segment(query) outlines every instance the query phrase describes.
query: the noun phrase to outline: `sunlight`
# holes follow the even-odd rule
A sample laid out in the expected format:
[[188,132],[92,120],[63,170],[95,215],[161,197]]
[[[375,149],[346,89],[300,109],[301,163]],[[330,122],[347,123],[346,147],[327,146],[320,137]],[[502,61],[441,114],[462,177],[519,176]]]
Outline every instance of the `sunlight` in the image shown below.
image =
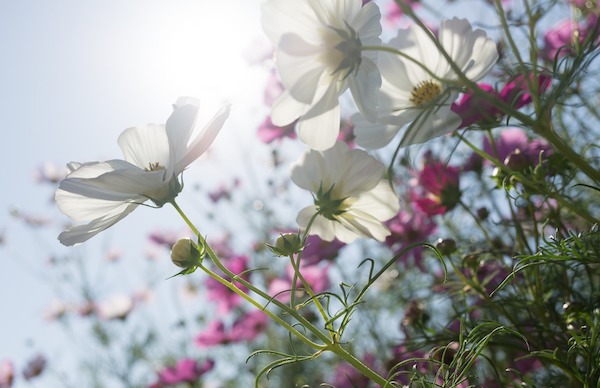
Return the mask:
[[140,53],[144,58],[145,67],[139,70],[143,79],[151,79],[153,83],[153,93],[177,96],[182,95],[190,95],[218,104],[238,98],[252,82],[248,74],[252,66],[245,57],[249,50],[265,50],[265,46],[255,48],[251,45],[263,36],[258,21],[256,5],[251,2],[236,0],[227,0],[216,2],[184,2],[170,3],[168,7],[154,7],[148,12],[152,12],[151,19],[168,21],[152,29],[151,36],[142,37],[147,46],[142,48]]

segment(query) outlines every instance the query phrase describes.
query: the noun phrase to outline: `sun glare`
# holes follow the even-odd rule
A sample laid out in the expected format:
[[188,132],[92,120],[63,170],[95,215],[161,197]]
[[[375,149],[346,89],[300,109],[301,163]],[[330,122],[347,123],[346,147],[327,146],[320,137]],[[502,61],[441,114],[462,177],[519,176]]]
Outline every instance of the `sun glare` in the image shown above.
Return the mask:
[[155,75],[153,82],[161,89],[154,92],[181,95],[191,95],[206,101],[208,99],[218,104],[238,98],[253,80],[248,76],[252,66],[246,58],[247,53],[257,50],[265,50],[265,46],[256,45],[256,41],[263,37],[259,22],[258,7],[254,1],[242,0],[221,0],[206,2],[177,2],[178,5],[159,10],[168,14],[159,16],[168,22],[156,29],[152,39],[145,39],[151,46],[152,58],[150,67],[145,70]]

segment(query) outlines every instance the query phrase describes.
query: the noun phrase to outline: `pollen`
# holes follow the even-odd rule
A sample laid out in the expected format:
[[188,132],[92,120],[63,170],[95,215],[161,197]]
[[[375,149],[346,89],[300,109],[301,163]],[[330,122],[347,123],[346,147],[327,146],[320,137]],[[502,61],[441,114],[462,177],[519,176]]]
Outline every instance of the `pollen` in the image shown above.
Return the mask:
[[441,87],[439,83],[433,80],[426,80],[428,81],[423,81],[412,88],[410,100],[415,106],[421,106],[426,104],[436,99],[440,95],[441,91]]

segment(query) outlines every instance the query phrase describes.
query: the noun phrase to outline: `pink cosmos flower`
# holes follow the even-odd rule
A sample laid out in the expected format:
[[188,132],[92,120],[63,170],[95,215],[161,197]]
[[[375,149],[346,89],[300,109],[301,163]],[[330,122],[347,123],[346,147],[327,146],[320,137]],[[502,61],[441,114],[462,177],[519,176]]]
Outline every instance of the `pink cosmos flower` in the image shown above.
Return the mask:
[[251,341],[266,329],[268,322],[267,316],[261,311],[255,310],[255,311],[241,315],[232,325],[227,331],[224,322],[218,320],[210,322],[206,328],[195,337],[194,341],[197,346],[201,348],[206,348],[224,344],[246,341]]
[[199,364],[197,360],[189,358],[185,358],[178,361],[174,366],[165,368],[158,372],[158,381],[150,385],[150,388],[160,388],[172,385],[184,383],[195,383],[203,375],[214,368],[215,361],[210,359],[201,364]]
[[306,241],[305,247],[302,253],[302,265],[313,265],[325,260],[331,261],[337,257],[340,249],[344,247],[346,244],[334,238],[331,242],[322,239],[316,235],[309,235]]
[[411,198],[416,208],[421,211],[430,216],[443,214],[452,209],[459,203],[460,197],[459,183],[460,169],[456,167],[450,166],[438,161],[432,160],[427,160],[423,168],[418,174],[416,188],[411,194]]
[[[462,120],[459,128],[464,128],[474,124],[484,125],[495,123],[499,119],[504,116],[506,112],[486,99],[477,97],[471,92],[467,92],[462,95],[459,101],[452,104],[451,109],[454,113],[458,114]],[[518,109],[528,104],[532,101],[528,85],[523,75],[519,75],[504,85],[499,93],[492,85],[482,83],[478,85],[483,91]],[[538,78],[538,88],[537,93],[543,93],[550,86],[551,80],[549,76],[541,74]]]
[[[543,56],[550,61],[567,56],[571,56],[575,54],[575,44],[582,44],[591,33],[598,33],[597,24],[600,20],[596,14],[592,13],[581,22],[577,23],[567,18],[545,32],[544,38]],[[599,42],[600,38],[596,38],[595,43]]]
[[[509,128],[502,131],[497,139],[491,144],[489,138],[484,138],[483,145],[483,150],[487,153],[515,170],[520,169],[515,165],[516,159],[511,162],[510,158],[515,155],[520,155],[519,160],[519,165],[533,166],[537,165],[541,154],[545,160],[552,154],[552,150],[550,146],[545,140],[541,139],[530,140],[525,132],[519,128]],[[486,159],[484,162],[490,164]]]
[[[426,242],[430,240],[432,235],[436,231],[437,227],[436,223],[427,214],[420,211],[411,211],[401,210],[397,216],[388,221],[387,225],[392,234],[387,238],[385,243],[396,253],[416,242]],[[424,248],[420,246],[414,248],[400,259],[406,260],[412,257],[416,266],[422,271],[426,271],[423,260],[423,254]]]
[[295,139],[297,136],[295,130],[296,121],[282,127],[275,126],[272,122],[271,117],[268,115],[258,129],[258,136],[261,141],[268,144],[276,140],[281,140],[285,138]]
[[[388,3],[386,7],[386,11],[384,17],[385,21],[392,27],[394,26],[398,26],[399,23],[404,14],[399,6],[395,0],[393,0]],[[406,0],[404,3],[414,9],[420,6],[420,0]]]
[[[337,388],[369,387],[374,386],[369,379],[350,365],[344,362],[342,362],[335,366],[335,376],[333,385]],[[378,370],[374,367],[376,363],[376,357],[370,353],[365,355],[363,360],[366,365],[373,369]]]
[[240,187],[240,180],[237,178],[235,178],[232,183],[230,188],[227,184],[221,184],[218,189],[215,190],[208,193],[209,197],[213,203],[216,203],[223,199],[227,199],[227,200],[231,199],[231,194],[233,190]]
[[[318,294],[328,289],[330,285],[329,281],[328,270],[329,266],[305,265],[300,266],[300,272],[312,289],[314,293]],[[290,263],[286,268],[286,274],[285,278],[281,278],[275,279],[270,283],[268,293],[273,296],[278,300],[284,303],[289,302],[294,274],[294,270]],[[302,290],[303,286],[299,278],[296,283],[296,290]],[[298,296],[302,296],[302,291],[296,291],[301,294]]]
[[[241,305],[243,299],[238,295],[217,281],[209,277],[206,281],[206,287],[208,291],[208,299],[217,303],[217,312],[220,314],[226,314],[235,308]],[[233,256],[223,263],[230,271],[236,274],[239,274],[247,270],[248,256]],[[238,285],[241,289],[245,289],[242,286]]]
[[9,360],[5,360],[0,363],[0,388],[10,388],[14,380],[14,364]]

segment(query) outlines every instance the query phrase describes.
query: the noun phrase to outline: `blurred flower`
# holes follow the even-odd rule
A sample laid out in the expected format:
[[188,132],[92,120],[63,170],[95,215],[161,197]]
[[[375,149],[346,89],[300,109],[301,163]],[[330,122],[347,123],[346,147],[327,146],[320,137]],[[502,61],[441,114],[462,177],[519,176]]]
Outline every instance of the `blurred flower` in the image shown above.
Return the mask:
[[[336,388],[344,388],[367,387],[371,386],[369,378],[368,378],[349,364],[345,362],[341,362],[335,366],[335,376],[333,385]],[[376,370],[375,366],[376,358],[374,355],[369,353],[364,356],[363,362],[372,369]]]
[[[471,91],[467,91],[462,96],[459,101],[453,103],[451,109],[452,111],[460,116],[462,121],[459,128],[467,127],[473,124],[485,125],[496,124],[497,120],[507,113],[492,102],[476,95]],[[494,87],[488,84],[482,83],[478,84],[482,91],[500,100],[516,109],[518,109],[532,102],[531,93],[523,75],[519,75],[504,85],[500,92],[496,91]],[[544,74],[540,74],[537,80],[537,88],[536,93],[541,94],[551,85],[551,78]]]
[[301,228],[306,228],[311,218],[317,213],[309,233],[319,235],[323,240],[331,241],[335,238],[348,244],[361,236],[383,241],[390,233],[383,222],[393,217],[399,210],[399,200],[384,176],[385,168],[383,164],[363,150],[350,150],[345,143],[337,142],[334,147],[324,151],[309,150],[291,167],[291,179],[296,185],[313,193],[314,197],[314,204],[305,208],[298,214],[297,221]]
[[45,319],[51,321],[62,319],[70,311],[70,307],[64,302],[60,300],[52,300],[47,308],[45,309],[44,316]]
[[20,210],[16,208],[11,208],[10,211],[11,216],[21,220],[28,226],[35,227],[40,227],[48,225],[52,222],[50,219],[44,216],[37,215],[24,213]]
[[281,127],[274,125],[269,115],[261,124],[258,129],[258,136],[261,141],[268,144],[276,140],[281,140],[285,138],[295,139],[296,137],[295,129],[296,121],[289,124]]
[[435,160],[427,160],[422,170],[419,172],[416,183],[416,189],[411,194],[411,198],[416,208],[421,211],[430,216],[443,214],[452,209],[459,203],[461,194],[459,188],[459,183],[460,169]]
[[105,260],[109,262],[114,262],[119,261],[122,255],[122,251],[119,248],[115,247],[111,247],[105,254]]
[[64,178],[66,175],[66,170],[61,164],[60,168],[57,164],[46,162],[37,169],[34,174],[34,179],[39,183],[46,183],[54,185]]
[[177,232],[170,230],[156,230],[152,231],[148,237],[150,241],[158,245],[166,247],[170,250],[175,243],[179,240],[179,238],[183,237],[181,232]]
[[261,311],[255,310],[255,311],[241,315],[232,325],[230,329],[226,330],[223,322],[219,320],[213,321],[209,323],[206,329],[201,332],[195,337],[194,342],[198,347],[203,348],[219,345],[253,340],[255,338],[266,329],[268,322],[268,317]]
[[[413,123],[402,135],[401,144],[405,146],[424,142],[436,137],[452,132],[460,125],[460,117],[450,109],[452,102],[459,96],[459,90],[449,84],[459,81],[458,76],[435,45],[433,33],[422,29],[415,24],[406,29],[400,30],[397,36],[389,42],[389,46],[414,59],[416,63],[396,54],[388,53],[380,54],[379,66],[382,77],[382,86],[378,95],[377,112],[377,124],[370,123],[359,115],[353,116],[357,144],[367,148],[379,148],[388,144],[406,124]],[[498,55],[495,42],[487,37],[483,30],[473,30],[468,20],[454,18],[441,22],[438,40],[453,61],[471,81],[477,82],[488,73],[497,61]]]
[[200,364],[196,360],[189,358],[185,358],[178,361],[174,366],[165,368],[158,372],[158,381],[150,386],[150,388],[161,388],[166,386],[184,383],[193,383],[199,380],[200,377],[212,369],[213,369],[215,362],[211,359],[205,361],[204,363]]
[[313,148],[320,150],[328,149],[334,145],[339,132],[340,112],[338,97],[349,87],[360,112],[370,119],[374,119],[373,103],[381,81],[376,64],[377,53],[373,51],[361,51],[361,47],[380,44],[381,27],[379,23],[380,15],[377,5],[373,3],[362,5],[361,0],[335,0],[324,2],[301,0],[292,2],[285,0],[269,0],[262,7],[262,24],[266,33],[276,46],[276,66],[286,91],[274,102],[272,109],[272,122],[278,126],[286,126],[298,119],[298,131],[300,139]]
[[[436,231],[437,227],[436,223],[426,214],[420,211],[411,211],[401,210],[396,216],[386,223],[391,232],[390,236],[387,237],[385,243],[392,249],[395,254],[399,253],[403,249],[414,243],[421,242],[428,242],[431,238],[432,234]],[[418,245],[402,256],[401,260],[406,260],[412,257],[416,266],[422,271],[426,270],[423,260],[423,254],[424,248]]]
[[231,342],[251,341],[264,331],[268,325],[268,318],[266,314],[258,309],[240,316],[233,324],[229,336]]
[[[217,303],[217,312],[220,314],[224,314],[228,313],[236,307],[240,306],[243,300],[240,296],[211,277],[207,277],[205,285],[208,293],[208,299]],[[232,272],[237,275],[247,270],[248,257],[244,255],[236,255],[224,260],[223,264]],[[245,290],[245,287],[238,284],[239,289]],[[227,279],[229,277],[223,276]]]
[[337,257],[340,249],[344,247],[346,244],[336,239],[327,242],[316,235],[309,235],[306,240],[304,248],[302,252],[302,265],[314,265],[321,261],[326,260],[331,261]]
[[227,200],[231,199],[231,193],[236,189],[240,187],[240,180],[237,178],[235,178],[232,183],[231,188],[223,183],[219,188],[208,193],[210,200],[214,203],[216,203],[223,199],[227,199]]
[[[525,132],[519,128],[515,127],[501,130],[499,137],[492,142],[488,137],[484,138],[483,145],[483,151],[500,161],[514,170],[522,170],[527,167],[533,167],[538,165],[541,156],[544,161],[552,154],[552,148],[545,140],[541,139],[530,140]],[[490,164],[492,163],[484,159],[484,163]],[[519,161],[515,160],[517,156]]]
[[[400,7],[395,0],[392,0],[387,3],[386,10],[384,18],[385,20],[391,27],[398,26],[399,22],[404,15]],[[414,9],[420,6],[420,0],[405,0],[404,4]]]
[[38,354],[28,362],[22,373],[24,378],[28,381],[42,374],[46,366],[47,362],[46,358],[42,354]]
[[55,196],[58,207],[66,215],[75,221],[89,221],[88,224],[75,226],[59,235],[60,242],[67,246],[83,242],[111,226],[129,214],[139,205],[149,200],[159,207],[174,199],[182,189],[182,184],[179,180],[179,175],[209,147],[220,130],[229,113],[229,106],[223,107],[204,129],[190,143],[190,138],[196,125],[198,100],[184,97],[178,99],[173,112],[165,125],[148,124],[144,126],[128,128],[120,136],[118,142],[125,156],[125,160],[110,160],[105,162],[71,163],[68,166],[70,173],[60,184]]
[[96,305],[96,310],[99,318],[106,320],[125,319],[129,314],[132,310],[134,306],[134,301],[132,297],[125,295],[115,295],[110,298],[104,301],[100,302]]
[[[328,273],[329,266],[305,265],[301,265],[300,272],[315,294],[318,294],[328,289],[330,285]],[[294,267],[290,264],[286,267],[285,276],[286,277],[273,279],[269,285],[268,293],[283,303],[289,302],[294,276]],[[296,282],[296,295],[299,299],[304,294],[301,280],[298,278]]]
[[0,363],[0,388],[10,388],[14,380],[14,373],[15,375],[14,366],[12,362],[13,361],[5,360]]

